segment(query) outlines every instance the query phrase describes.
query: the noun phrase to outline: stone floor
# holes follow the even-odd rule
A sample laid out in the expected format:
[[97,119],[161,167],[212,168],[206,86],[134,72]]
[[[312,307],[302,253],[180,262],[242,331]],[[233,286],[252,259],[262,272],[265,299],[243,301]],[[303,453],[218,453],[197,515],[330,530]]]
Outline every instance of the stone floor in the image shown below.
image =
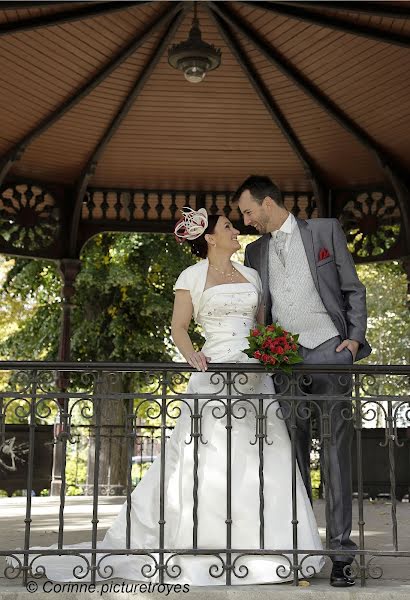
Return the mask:
[[[303,594],[307,598],[328,598],[334,600],[338,596],[369,599],[377,594],[377,598],[410,598],[410,557],[396,558],[380,557],[372,561],[383,569],[382,579],[367,579],[365,589],[358,584],[352,589],[338,589],[329,587],[330,560],[319,575],[300,587],[295,587],[289,584],[250,586],[214,586],[206,588],[191,588],[189,594],[199,599],[207,598],[211,592],[220,600],[233,597],[237,599],[282,597],[290,600],[292,596]],[[366,549],[387,552],[392,551],[391,503],[386,501],[365,501],[364,512],[366,543]],[[57,541],[59,499],[55,497],[33,497],[32,510],[31,545],[47,546]],[[13,498],[0,498],[0,551],[23,546],[24,535],[25,497]],[[68,497],[65,511],[65,543],[70,544],[89,540],[92,505],[89,497]],[[51,597],[56,596],[61,600],[71,597],[91,598],[98,595],[108,598],[131,598],[144,597],[146,593],[121,591],[121,587],[113,588],[98,586],[94,592],[88,591],[78,594],[58,590],[55,594],[42,592],[41,596]],[[99,507],[99,539],[101,539],[124,501],[123,497],[101,497]],[[22,585],[22,579],[11,581],[4,576],[5,557],[0,557],[0,598],[6,600],[17,600],[30,594]],[[398,503],[397,511],[399,550],[410,552],[410,503]],[[324,501],[315,501],[314,509],[321,535],[324,539]],[[358,543],[358,505],[354,500],[353,509],[353,537]],[[149,592],[151,598],[168,596],[169,592]],[[172,596],[182,595],[173,591]],[[38,594],[42,585],[40,580]]]

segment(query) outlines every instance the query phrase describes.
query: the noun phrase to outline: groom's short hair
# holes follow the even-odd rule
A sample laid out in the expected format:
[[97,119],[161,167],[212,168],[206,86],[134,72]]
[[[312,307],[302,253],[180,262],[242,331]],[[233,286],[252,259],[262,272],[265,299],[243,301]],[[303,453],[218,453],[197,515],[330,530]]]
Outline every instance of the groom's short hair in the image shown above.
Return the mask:
[[233,195],[231,199],[232,203],[238,201],[241,195],[244,191],[248,190],[254,199],[261,205],[266,196],[271,197],[279,207],[284,207],[284,204],[280,190],[272,180],[267,176],[251,175],[240,186]]

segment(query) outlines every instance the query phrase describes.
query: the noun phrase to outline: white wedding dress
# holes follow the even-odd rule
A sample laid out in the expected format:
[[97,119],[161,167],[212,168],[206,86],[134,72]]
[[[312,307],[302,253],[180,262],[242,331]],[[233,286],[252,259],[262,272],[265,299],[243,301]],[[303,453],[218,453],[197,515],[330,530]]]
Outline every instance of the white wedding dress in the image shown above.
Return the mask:
[[[226,450],[227,431],[222,400],[213,398],[203,409],[198,465],[198,549],[215,550],[215,554],[174,556],[165,553],[165,562],[169,557],[168,572],[164,573],[164,582],[200,586],[225,584],[225,574],[222,567],[226,559],[227,479]],[[239,550],[260,548],[259,450],[255,438],[255,409],[259,400],[246,401],[246,392],[274,395],[272,377],[261,372],[236,375],[236,387],[244,397],[235,404],[232,410],[231,473],[232,480],[231,511],[232,524],[231,547]],[[197,321],[202,325],[206,339],[203,352],[215,362],[256,362],[241,351],[247,346],[246,337],[254,324],[258,298],[257,291],[251,283],[220,285],[206,289],[202,295]],[[292,549],[291,447],[286,425],[276,414],[280,404],[273,398],[263,400],[265,408],[270,403],[266,421],[267,439],[263,443],[264,466],[264,546],[266,550]],[[190,407],[183,404],[175,429],[166,445],[165,456],[165,549],[193,549],[193,497],[194,441],[189,442],[191,428]],[[159,549],[160,489],[160,460],[158,456],[131,495],[131,549]],[[259,556],[250,554],[242,556],[232,552],[232,585],[282,582],[291,579],[288,560],[281,555]],[[153,560],[147,555],[114,555],[110,553],[105,560],[100,553],[96,559],[101,561],[97,580],[104,579],[104,568],[111,564],[114,573],[105,570],[105,575],[127,580],[159,582],[158,571]],[[300,473],[297,468],[298,548],[306,550],[323,550],[315,519]],[[84,581],[90,581],[89,573],[83,578],[85,562],[78,556],[41,556],[33,563],[45,566],[47,578],[54,581],[74,581],[73,570],[77,565],[76,574]],[[98,548],[126,548],[126,517],[127,505],[126,501]],[[221,388],[221,383],[211,383],[212,373],[192,373],[186,392],[211,395]],[[308,576],[320,571],[324,563],[323,555],[307,556],[303,563],[303,575]],[[81,552],[81,548],[91,547],[89,543],[63,546]],[[207,400],[203,399],[199,401],[201,408]],[[187,403],[193,408],[193,399]],[[299,564],[304,557],[299,554]],[[158,561],[158,553],[153,555]]]

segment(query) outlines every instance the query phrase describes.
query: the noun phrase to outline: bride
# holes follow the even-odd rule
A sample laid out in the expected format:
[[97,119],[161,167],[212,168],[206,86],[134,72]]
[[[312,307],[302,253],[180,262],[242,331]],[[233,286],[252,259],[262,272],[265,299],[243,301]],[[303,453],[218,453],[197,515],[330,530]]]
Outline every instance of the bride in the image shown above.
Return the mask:
[[[207,215],[205,209],[187,209],[174,230],[179,241],[187,240],[193,252],[203,259],[181,272],[175,284],[175,300],[172,321],[172,337],[178,349],[187,362],[198,371],[191,375],[186,394],[201,395],[195,411],[201,415],[196,455],[190,434],[194,400],[182,401],[180,415],[165,450],[163,546],[166,551],[160,562],[160,481],[161,457],[157,458],[131,495],[130,531],[127,537],[127,502],[123,507],[97,548],[108,553],[97,553],[96,579],[116,578],[148,582],[160,582],[160,565],[165,564],[163,582],[196,586],[234,584],[277,583],[293,579],[292,564],[293,531],[292,522],[291,443],[275,394],[271,376],[264,373],[232,373],[232,402],[229,410],[224,373],[207,373],[209,362],[258,362],[242,352],[247,346],[246,337],[255,323],[262,321],[261,284],[257,271],[230,260],[240,246],[237,237],[239,233],[225,216]],[[46,577],[53,581],[90,581],[89,553],[80,554],[90,543],[63,546],[76,552],[67,556],[29,555],[34,574],[37,566],[44,567]],[[296,468],[297,545],[300,549],[321,552],[322,548],[315,519],[298,467]],[[324,564],[323,556],[298,554],[299,577],[306,577],[320,571]],[[194,350],[187,330],[193,316],[202,327],[206,341],[200,353]],[[259,404],[256,394],[264,394],[263,404],[266,416],[262,451],[256,441],[256,415]],[[133,554],[115,554],[115,549],[125,549],[128,536]],[[8,563],[17,566],[16,558],[9,557]]]

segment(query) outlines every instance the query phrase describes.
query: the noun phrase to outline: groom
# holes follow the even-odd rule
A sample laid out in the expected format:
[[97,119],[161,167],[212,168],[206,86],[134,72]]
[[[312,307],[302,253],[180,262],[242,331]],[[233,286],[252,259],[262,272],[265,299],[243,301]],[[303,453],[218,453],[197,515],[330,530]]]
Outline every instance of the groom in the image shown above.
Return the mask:
[[[236,191],[232,200],[237,201],[245,224],[253,227],[261,234],[260,238],[246,247],[244,264],[259,271],[262,282],[265,324],[276,322],[293,333],[299,334],[300,354],[305,364],[350,364],[369,355],[372,350],[365,339],[367,315],[365,289],[358,278],[352,258],[347,248],[345,236],[337,219],[315,219],[303,220],[293,216],[285,207],[279,189],[267,176],[250,176]],[[350,567],[357,546],[350,538],[352,523],[351,445],[353,434],[352,420],[346,420],[346,408],[350,409],[350,401],[337,402],[329,400],[331,434],[327,470],[330,476],[326,486],[330,508],[329,530],[331,550],[349,551],[344,554],[332,555],[333,566],[330,581],[332,586],[343,587],[354,585]],[[306,416],[307,401],[301,400],[297,407],[296,451],[298,464],[311,500],[310,465],[311,432],[309,420]],[[314,374],[299,395],[306,399],[306,393],[321,395],[350,395],[349,383],[340,380],[337,375]]]

